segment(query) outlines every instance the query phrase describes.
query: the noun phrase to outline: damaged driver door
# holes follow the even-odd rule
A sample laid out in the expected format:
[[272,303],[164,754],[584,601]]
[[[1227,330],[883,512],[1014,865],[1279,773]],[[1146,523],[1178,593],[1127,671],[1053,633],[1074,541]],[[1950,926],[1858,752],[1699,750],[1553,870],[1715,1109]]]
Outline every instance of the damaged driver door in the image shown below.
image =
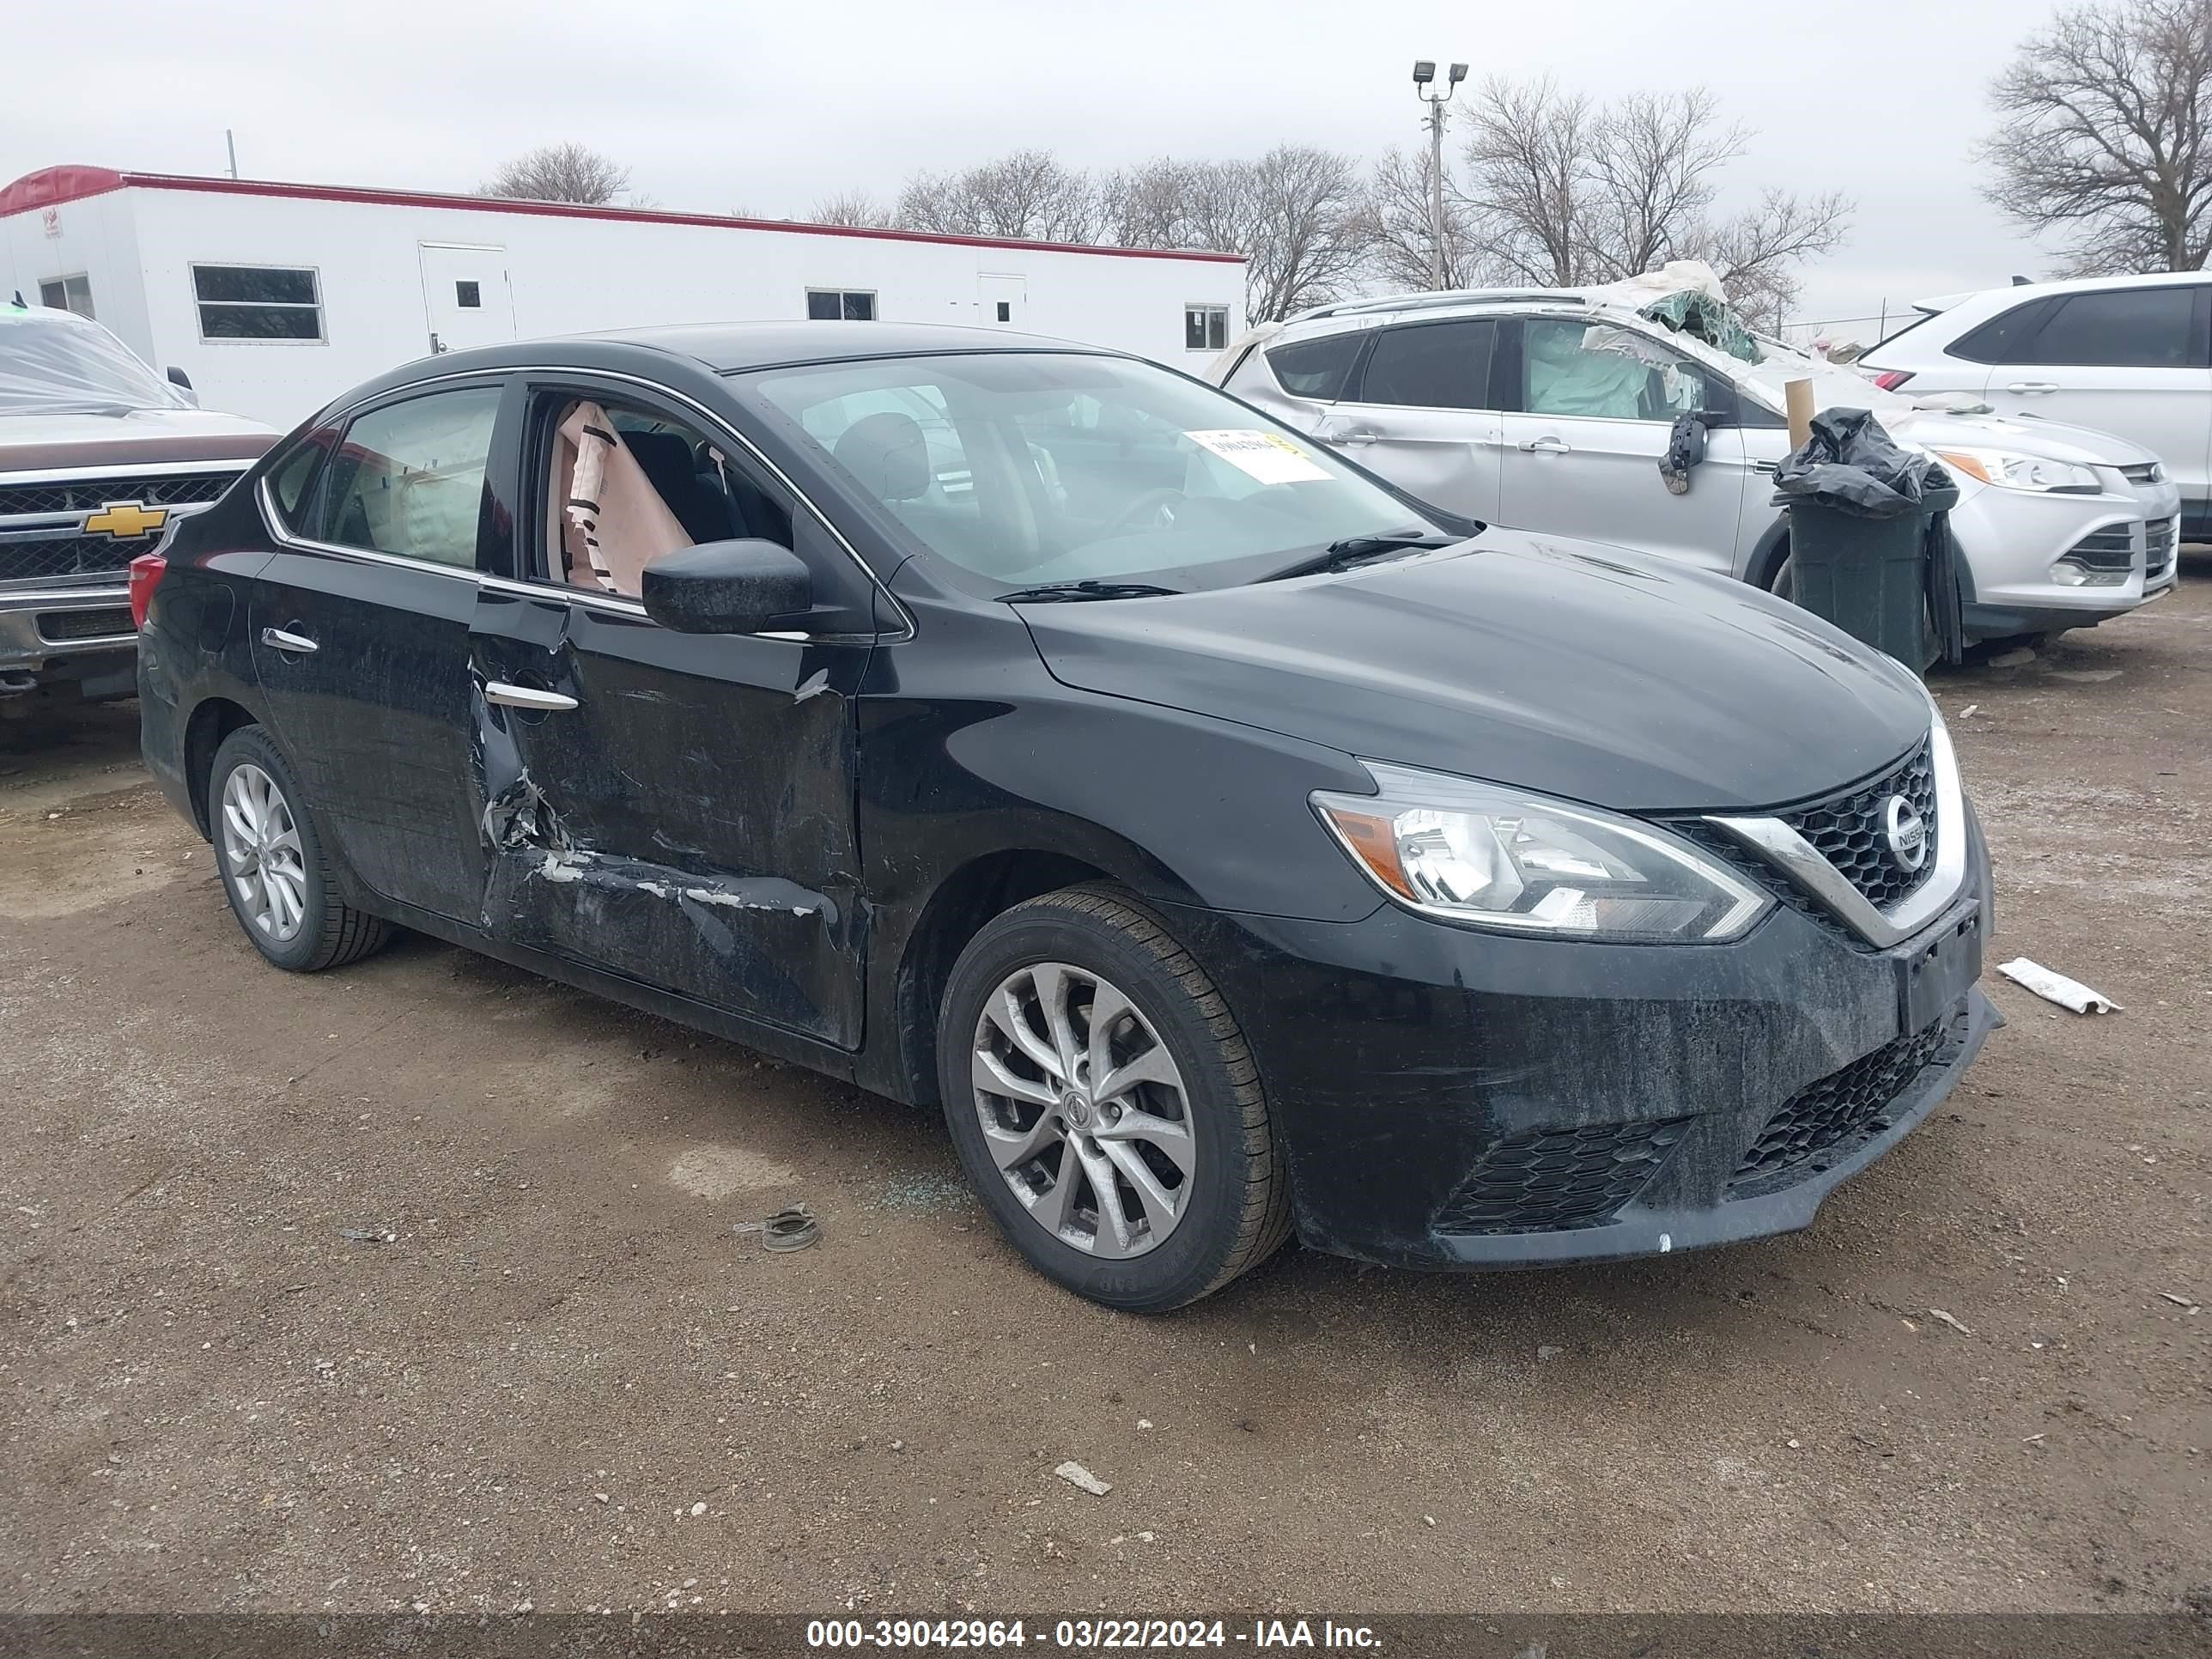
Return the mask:
[[[477,742],[489,862],[483,923],[493,936],[850,1050],[860,1042],[865,927],[855,837],[854,698],[872,647],[872,594],[862,592],[848,631],[837,626],[836,597],[859,573],[835,569],[826,531],[797,504],[698,415],[581,381],[534,388],[523,440],[518,582],[486,584],[472,632]],[[803,637],[675,632],[649,619],[636,595],[642,564],[678,546],[744,537],[792,544],[817,570],[815,626]]]

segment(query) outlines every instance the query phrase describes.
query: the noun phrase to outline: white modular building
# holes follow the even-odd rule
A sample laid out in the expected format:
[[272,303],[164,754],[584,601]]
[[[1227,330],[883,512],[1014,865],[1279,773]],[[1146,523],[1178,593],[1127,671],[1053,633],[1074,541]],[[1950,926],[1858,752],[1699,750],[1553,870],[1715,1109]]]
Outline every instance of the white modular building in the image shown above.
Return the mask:
[[1236,255],[1027,242],[662,211],[64,167],[33,173],[0,190],[0,294],[93,315],[158,369],[181,369],[204,404],[288,428],[360,380],[428,354],[524,337],[677,323],[834,317],[966,325],[1046,335],[1129,351],[1197,373],[1243,327],[1244,259]]

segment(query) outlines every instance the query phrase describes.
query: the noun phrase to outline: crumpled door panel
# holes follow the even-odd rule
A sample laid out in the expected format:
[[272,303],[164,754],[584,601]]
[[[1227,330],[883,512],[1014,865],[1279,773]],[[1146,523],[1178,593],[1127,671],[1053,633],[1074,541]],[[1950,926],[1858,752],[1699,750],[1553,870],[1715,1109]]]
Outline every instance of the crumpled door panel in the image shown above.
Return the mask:
[[[490,852],[482,920],[495,938],[550,952],[852,1049],[860,1043],[867,912],[860,898],[853,813],[854,728],[851,702],[868,648],[672,633],[629,616],[558,600],[487,596],[475,637],[479,671],[475,707],[483,838]],[[574,708],[543,712],[498,706],[485,696],[489,680],[574,697]]]

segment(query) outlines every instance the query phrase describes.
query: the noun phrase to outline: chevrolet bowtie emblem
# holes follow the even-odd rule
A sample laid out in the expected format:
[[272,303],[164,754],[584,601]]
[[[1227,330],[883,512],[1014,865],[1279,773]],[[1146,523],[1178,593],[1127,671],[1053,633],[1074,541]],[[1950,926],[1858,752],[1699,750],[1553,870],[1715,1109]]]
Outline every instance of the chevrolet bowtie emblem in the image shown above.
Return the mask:
[[107,502],[101,511],[86,516],[82,527],[86,534],[106,534],[116,538],[133,538],[146,536],[162,528],[167,519],[167,508],[149,508],[136,501]]

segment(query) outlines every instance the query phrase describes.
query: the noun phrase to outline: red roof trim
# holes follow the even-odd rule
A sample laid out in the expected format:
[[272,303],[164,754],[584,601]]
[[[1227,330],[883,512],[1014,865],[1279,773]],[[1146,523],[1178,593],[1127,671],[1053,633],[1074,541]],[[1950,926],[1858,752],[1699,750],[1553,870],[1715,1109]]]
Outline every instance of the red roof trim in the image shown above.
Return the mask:
[[54,167],[24,176],[0,191],[0,217],[104,193],[125,186],[126,176],[111,169],[79,165]]
[[1244,256],[1212,252],[1127,248],[750,219],[733,216],[329,185],[118,172],[91,167],[63,166],[30,174],[0,190],[0,216],[131,187],[223,194],[690,226],[1113,257],[1242,264]]

